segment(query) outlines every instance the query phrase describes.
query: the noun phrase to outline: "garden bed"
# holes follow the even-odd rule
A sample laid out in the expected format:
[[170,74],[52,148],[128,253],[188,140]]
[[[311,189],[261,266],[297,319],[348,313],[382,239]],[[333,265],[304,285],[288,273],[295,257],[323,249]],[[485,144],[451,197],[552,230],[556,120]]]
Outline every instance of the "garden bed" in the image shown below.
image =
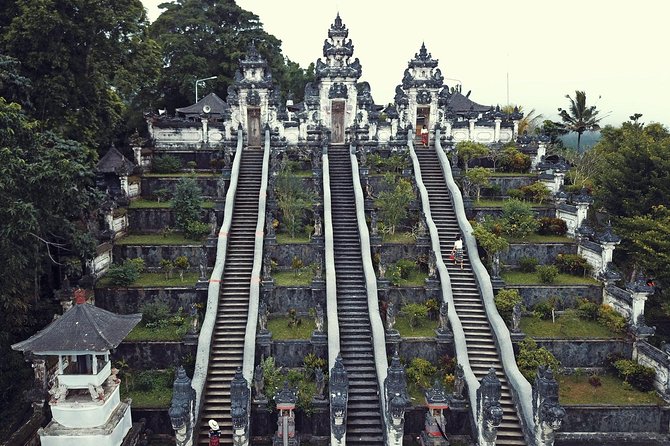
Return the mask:
[[551,319],[544,320],[534,316],[522,318],[520,328],[527,335],[532,337],[564,339],[599,339],[620,338],[621,335],[612,331],[608,328],[594,321],[585,320],[581,318],[573,311],[567,311],[562,314],[557,316],[554,324]]
[[[188,272],[183,274],[183,280],[181,280],[178,273],[173,274],[171,278],[166,279],[165,274],[161,273],[142,273],[139,278],[127,287],[133,288],[154,287],[180,287],[193,286],[199,278],[199,273],[195,272]],[[127,288],[125,287],[115,286],[111,285],[109,279],[103,276],[96,284],[96,288]]]
[[[158,201],[143,199],[139,199],[131,201],[128,207],[131,209],[135,209],[166,208],[172,208],[172,202],[168,200],[169,201]],[[200,204],[203,209],[210,209],[214,208],[215,204],[213,201],[204,201]]]
[[[268,320],[268,329],[272,334],[273,340],[287,340],[310,339],[312,334],[316,327],[313,318],[309,316],[305,316],[299,317],[302,323],[289,327],[290,318],[287,316],[280,316],[278,317],[273,317]],[[324,332],[327,332],[327,327],[324,326]]]
[[557,379],[559,386],[559,400],[561,404],[574,405],[582,404],[587,405],[646,405],[650,404],[659,405],[665,405],[665,403],[654,391],[646,392],[642,392],[624,385],[624,381],[614,376],[608,374],[599,376],[601,385],[596,387],[590,384],[588,376],[577,376],[573,375],[569,376],[559,375]]
[[168,178],[172,177],[176,178],[189,177],[214,177],[220,174],[217,172],[192,172],[187,172],[162,173],[145,173],[141,176],[146,177],[156,178],[157,177]]
[[412,244],[416,243],[416,239],[411,233],[407,232],[397,232],[393,234],[388,233],[382,234],[382,240],[384,243],[401,244]]
[[428,320],[421,323],[416,328],[411,328],[409,322],[408,317],[402,315],[396,316],[396,323],[394,328],[397,329],[402,337],[435,337],[435,331],[437,328],[437,321]]
[[202,240],[195,240],[187,238],[181,233],[171,233],[166,235],[158,234],[130,234],[115,241],[115,244],[120,245],[136,245],[140,246],[145,245],[196,245],[200,247]]
[[272,273],[272,278],[273,276],[275,286],[290,287],[296,287],[311,286],[314,275],[311,269],[303,269],[297,272],[290,271],[277,271]]
[[276,240],[278,244],[307,244],[311,242],[310,236],[305,234],[297,234],[296,237],[291,237],[290,234],[284,233],[276,233]]
[[129,373],[125,371],[124,375],[131,375],[124,378],[128,381],[128,391],[124,382],[121,383],[121,398],[132,398],[132,404],[133,408],[166,408],[170,406],[172,395],[172,389],[174,377],[174,370],[147,370]]
[[132,331],[126,336],[125,341],[180,341],[189,329],[190,319],[188,319],[183,324],[179,325],[169,324],[159,327],[148,327],[141,323],[134,327]]
[[599,285],[599,282],[589,277],[583,277],[566,274],[559,274],[552,283],[543,283],[541,282],[537,273],[528,273],[516,271],[510,271],[500,274],[507,285],[545,285],[549,286],[554,285]]

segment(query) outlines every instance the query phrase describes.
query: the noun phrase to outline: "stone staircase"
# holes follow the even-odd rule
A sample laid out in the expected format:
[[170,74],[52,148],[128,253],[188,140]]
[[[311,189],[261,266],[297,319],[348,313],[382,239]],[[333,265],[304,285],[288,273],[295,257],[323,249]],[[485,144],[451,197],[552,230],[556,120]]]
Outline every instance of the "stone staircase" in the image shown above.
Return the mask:
[[368,305],[356,214],[349,146],[330,146],[328,154],[330,169],[330,186],[332,201],[332,218],[337,294],[338,318],[340,333],[340,350],[349,380],[349,392],[346,443],[350,445],[360,445],[371,446],[384,444],[384,430],[380,408],[380,395],[375,364],[370,320],[368,314]]
[[233,212],[231,228],[228,237],[228,244],[224,270],[222,276],[218,309],[215,326],[213,331],[209,364],[203,399],[204,403],[201,411],[199,444],[209,444],[207,420],[214,419],[220,424],[222,434],[220,440],[221,445],[233,445],[230,397],[230,383],[238,367],[242,367],[243,359],[245,331],[247,322],[251,276],[254,257],[255,233],[258,216],[258,200],[261,183],[263,154],[262,150],[245,148],[242,156]]
[[415,149],[420,165],[422,177],[428,193],[432,218],[438,230],[442,257],[447,267],[451,282],[454,304],[464,330],[470,366],[479,381],[487,374],[489,369],[493,367],[502,385],[501,399],[500,403],[504,413],[503,420],[498,429],[496,445],[522,445],[526,444],[517,412],[496,346],[492,331],[487,318],[474,273],[471,268],[467,253],[464,253],[463,269],[449,259],[453,244],[460,232],[450,193],[445,183],[440,163],[434,148],[415,145]]

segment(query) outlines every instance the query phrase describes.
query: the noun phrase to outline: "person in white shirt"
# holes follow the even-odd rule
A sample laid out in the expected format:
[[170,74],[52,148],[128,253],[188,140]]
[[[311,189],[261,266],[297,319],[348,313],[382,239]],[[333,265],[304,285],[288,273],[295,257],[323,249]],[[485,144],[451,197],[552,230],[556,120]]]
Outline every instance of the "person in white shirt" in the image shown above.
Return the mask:
[[463,244],[462,237],[458,236],[457,240],[455,241],[452,249],[451,256],[456,264],[460,263],[460,268],[463,269],[463,262],[464,258],[463,251]]

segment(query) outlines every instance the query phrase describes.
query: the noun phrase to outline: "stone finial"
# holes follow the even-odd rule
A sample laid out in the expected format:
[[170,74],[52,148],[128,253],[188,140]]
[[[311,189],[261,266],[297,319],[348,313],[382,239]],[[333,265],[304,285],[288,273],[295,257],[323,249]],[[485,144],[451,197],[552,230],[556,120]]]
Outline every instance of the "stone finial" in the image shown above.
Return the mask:
[[464,371],[461,364],[457,364],[455,368],[455,378],[453,392],[453,399],[461,401],[465,399],[465,389],[466,383],[464,375]]
[[407,385],[405,372],[397,352],[393,355],[384,384],[384,388],[387,407],[387,423],[389,444],[398,446],[402,445],[403,432],[404,428],[404,416],[405,410],[410,401],[407,391]]
[[477,414],[477,427],[480,446],[494,446],[496,442],[497,432],[497,428],[502,421],[503,415],[503,411],[500,405],[501,388],[501,384],[495,373],[495,369],[492,367],[484,378],[482,378],[479,389],[477,391],[477,403],[478,407]]
[[448,302],[442,302],[439,312],[439,324],[438,333],[446,334],[450,332],[449,328],[448,309]]
[[230,387],[231,409],[233,432],[233,444],[236,446],[242,446],[248,441],[249,433],[249,414],[250,392],[247,382],[242,373],[242,369],[238,367]]
[[331,426],[331,431],[334,437],[344,445],[344,436],[346,433],[346,426],[348,395],[348,388],[349,386],[347,373],[344,367],[341,356],[338,355],[331,370],[329,383],[330,405],[331,414],[330,418]]
[[324,394],[323,396],[325,385],[325,376],[322,369],[320,367],[315,369],[315,381],[316,385],[315,396],[314,394],[315,399],[320,400],[324,399]]
[[517,333],[520,331],[520,324],[522,313],[520,304],[517,304],[513,306],[512,315],[512,332]]
[[[394,303],[391,301],[389,301],[387,306],[386,313],[386,325],[387,331],[393,331],[396,320],[396,312]],[[381,261],[380,264],[381,266]]]
[[621,237],[613,233],[611,223],[609,220],[603,232],[598,235],[598,241],[602,243],[615,244],[619,244],[621,241]]
[[191,380],[187,375],[184,367],[180,365],[177,368],[173,385],[173,395],[170,407],[168,411],[172,426],[175,432],[176,446],[185,446],[192,436],[194,420],[194,414],[196,394],[191,385]]
[[533,390],[533,412],[535,424],[535,433],[536,441],[538,446],[552,446],[554,443],[555,432],[561,427],[562,421],[565,416],[565,411],[559,403],[558,382],[554,379],[552,370],[549,367],[541,366],[538,369]]
[[654,293],[654,286],[652,286],[642,274],[638,274],[635,279],[626,284],[626,289],[634,293],[638,293],[650,295]]

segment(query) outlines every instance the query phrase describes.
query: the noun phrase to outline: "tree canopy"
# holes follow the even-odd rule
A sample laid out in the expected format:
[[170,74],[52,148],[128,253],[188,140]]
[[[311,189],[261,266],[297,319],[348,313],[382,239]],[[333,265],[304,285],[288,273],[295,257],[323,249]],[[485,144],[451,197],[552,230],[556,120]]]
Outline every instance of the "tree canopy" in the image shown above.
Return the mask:
[[581,138],[582,134],[586,131],[599,129],[599,123],[601,119],[596,115],[600,114],[595,105],[586,106],[586,93],[583,91],[575,91],[575,97],[574,99],[568,95],[564,96],[569,100],[571,106],[566,110],[558,107],[559,115],[561,118],[561,122],[554,123],[557,128],[570,132],[575,132],[578,134],[577,145],[577,150],[580,151]]

